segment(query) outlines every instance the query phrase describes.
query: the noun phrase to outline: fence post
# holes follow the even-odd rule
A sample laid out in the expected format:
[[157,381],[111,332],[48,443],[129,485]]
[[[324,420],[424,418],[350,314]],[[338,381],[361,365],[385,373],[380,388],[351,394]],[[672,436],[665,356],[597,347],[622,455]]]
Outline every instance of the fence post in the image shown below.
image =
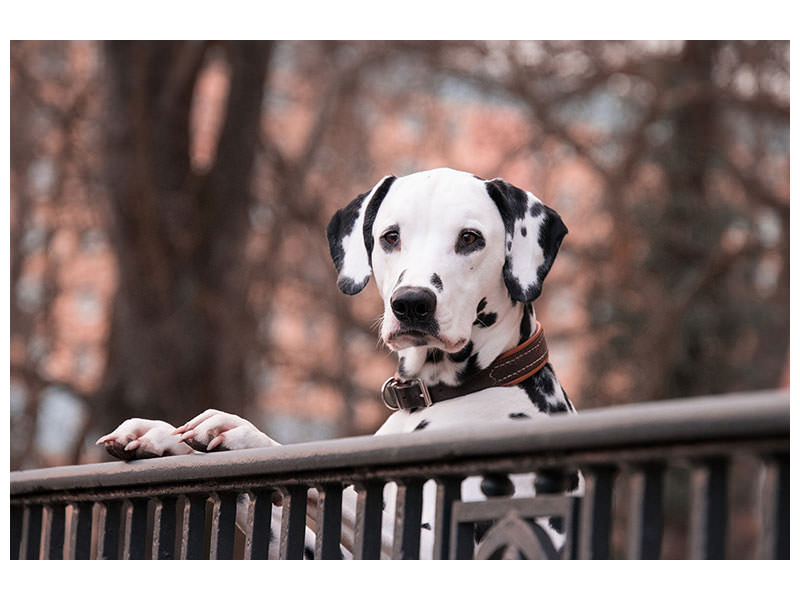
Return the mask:
[[694,464],[691,472],[690,491],[689,559],[724,559],[728,514],[728,460],[720,457],[707,460]]
[[41,559],[61,560],[64,556],[65,526],[65,505],[61,503],[45,505],[43,514],[42,537],[40,555]]
[[179,549],[179,558],[183,560],[188,559],[205,559],[205,529],[207,496],[200,494],[190,494],[184,496]]
[[433,559],[448,559],[450,554],[450,548],[452,520],[452,504],[461,499],[461,477],[441,477],[436,479],[437,487]]
[[91,558],[92,531],[93,509],[93,503],[88,501],[82,501],[70,505],[71,509],[70,526],[65,552],[65,559],[71,559],[86,560]]
[[342,486],[338,484],[325,484],[318,487],[317,525],[315,559],[341,559],[342,555],[340,546],[341,536],[342,508]]
[[122,559],[126,560],[133,559],[144,559],[146,555],[147,521],[147,517],[149,501],[145,498],[126,499],[123,505]]
[[245,536],[245,547],[244,554],[246,559],[264,560],[268,558],[270,544],[277,540],[272,539],[271,523],[273,490],[265,487],[248,493],[250,501],[249,503]]
[[152,537],[151,558],[155,560],[175,559],[175,552],[177,509],[177,498],[173,496],[164,496],[153,499],[153,528]]
[[584,480],[584,495],[581,501],[581,513],[578,531],[578,558],[583,559],[606,559],[610,558],[609,548],[611,528],[613,487],[616,470],[613,466],[598,466],[589,468],[583,470]]
[[95,558],[100,559],[119,559],[121,524],[122,511],[121,513],[122,502],[117,500],[107,500],[98,503],[99,511],[97,526],[98,544]]
[[422,488],[424,484],[424,480],[417,478],[409,478],[397,482],[397,490],[392,557],[396,559],[419,559],[422,504]]
[[764,478],[760,497],[761,501],[760,509],[762,529],[758,552],[758,557],[764,559],[789,559],[789,458],[786,453],[763,457]]
[[213,509],[211,521],[211,531],[209,559],[214,560],[224,559],[228,560],[233,558],[234,552],[235,522],[236,516],[237,494],[229,491],[212,494]]
[[305,547],[305,524],[307,505],[307,487],[302,485],[292,485],[279,488],[283,496],[280,547],[280,559],[303,559]]
[[639,559],[655,559],[660,558],[663,524],[662,506],[663,502],[663,480],[664,466],[660,463],[645,463],[635,467],[630,479],[630,517],[628,523],[628,558]]
[[354,559],[379,559],[381,555],[381,535],[383,504],[383,492],[384,482],[377,480],[356,482],[354,486],[357,494],[356,520],[354,538]]

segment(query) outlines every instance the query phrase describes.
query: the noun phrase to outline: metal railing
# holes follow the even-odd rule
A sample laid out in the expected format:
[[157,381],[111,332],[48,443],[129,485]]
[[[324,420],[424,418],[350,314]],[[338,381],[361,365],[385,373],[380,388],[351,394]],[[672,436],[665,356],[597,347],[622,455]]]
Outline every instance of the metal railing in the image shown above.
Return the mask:
[[[11,556],[25,559],[98,558],[302,558],[308,554],[308,528],[314,532],[314,558],[339,558],[351,552],[354,558],[380,558],[382,551],[383,492],[387,482],[397,486],[391,533],[383,530],[383,551],[394,558],[418,558],[422,533],[433,537],[433,558],[485,558],[555,556],[562,558],[659,558],[665,555],[690,558],[789,558],[789,391],[771,391],[588,410],[577,415],[452,430],[341,439],[280,447],[132,461],[11,472]],[[511,496],[514,491],[508,474],[537,473],[537,495],[530,497]],[[546,492],[564,490],[556,483],[578,468],[582,474],[582,497]],[[563,533],[563,543],[555,555],[543,540],[540,522],[545,517]],[[435,486],[433,527],[427,533],[422,525],[423,485]],[[462,499],[462,482],[478,475],[487,498],[473,501]],[[742,520],[737,500],[741,486],[755,502],[749,510],[751,526],[736,528]],[[343,510],[343,497],[355,497],[353,515]],[[281,533],[271,540],[270,526]]]

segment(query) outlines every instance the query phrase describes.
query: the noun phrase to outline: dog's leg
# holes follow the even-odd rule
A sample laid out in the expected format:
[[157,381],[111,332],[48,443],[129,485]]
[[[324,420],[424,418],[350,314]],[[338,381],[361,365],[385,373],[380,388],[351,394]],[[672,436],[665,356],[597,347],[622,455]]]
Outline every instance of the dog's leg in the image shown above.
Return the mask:
[[276,446],[280,444],[270,438],[248,421],[238,416],[213,409],[208,409],[175,430],[178,435],[178,440],[187,444],[196,450],[207,452],[214,450],[232,450]]
[[142,458],[151,458],[164,456],[189,454],[193,452],[191,448],[179,441],[174,427],[168,423],[163,421],[133,418],[125,421],[112,432],[101,437],[97,440],[96,445],[102,445],[113,456],[122,460],[130,460]]

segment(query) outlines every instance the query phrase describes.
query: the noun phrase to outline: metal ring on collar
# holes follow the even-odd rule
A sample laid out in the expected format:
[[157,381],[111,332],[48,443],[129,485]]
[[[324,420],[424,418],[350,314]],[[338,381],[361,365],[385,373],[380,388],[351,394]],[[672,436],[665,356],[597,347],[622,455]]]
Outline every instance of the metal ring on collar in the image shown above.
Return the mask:
[[[433,402],[427,387],[421,379],[417,378],[405,381],[401,381],[395,377],[390,377],[383,385],[381,389],[381,397],[385,405],[391,410],[427,407],[432,406]],[[410,398],[408,392],[413,389],[415,393],[412,395],[414,402],[412,403],[405,401]]]

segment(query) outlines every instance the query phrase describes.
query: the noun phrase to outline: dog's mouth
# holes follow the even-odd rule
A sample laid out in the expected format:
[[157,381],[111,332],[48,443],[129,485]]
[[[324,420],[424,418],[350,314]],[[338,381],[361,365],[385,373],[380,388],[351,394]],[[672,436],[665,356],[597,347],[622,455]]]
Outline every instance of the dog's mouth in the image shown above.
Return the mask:
[[440,341],[439,336],[431,332],[420,329],[403,327],[390,333],[385,341],[387,345],[394,350],[398,350],[410,347],[425,346]]
[[406,327],[402,327],[389,334],[385,341],[386,345],[394,351],[401,350],[411,347],[431,346],[442,350],[448,353],[453,353],[458,351],[464,347],[469,339],[461,339],[453,342],[441,336],[441,335],[420,329]]

